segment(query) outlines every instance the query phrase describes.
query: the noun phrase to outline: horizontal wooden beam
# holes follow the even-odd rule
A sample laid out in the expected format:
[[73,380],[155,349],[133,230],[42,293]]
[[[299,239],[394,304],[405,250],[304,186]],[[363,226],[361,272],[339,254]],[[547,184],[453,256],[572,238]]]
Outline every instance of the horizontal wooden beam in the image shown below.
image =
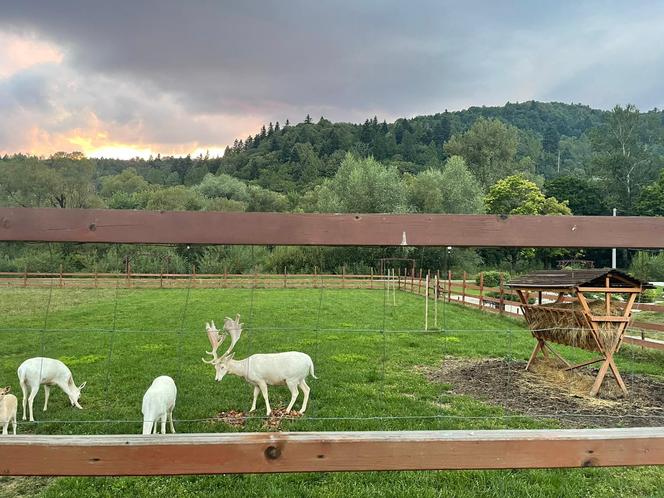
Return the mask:
[[638,346],[645,347],[652,349],[657,349],[664,350],[664,341],[647,338],[643,338],[632,336],[623,336],[623,342],[634,345]]
[[3,475],[79,475],[84,476],[143,475],[343,471],[469,469],[553,468],[608,466],[664,465],[664,428],[630,428],[626,429],[449,431],[267,433],[179,434],[163,436],[118,435],[98,436],[12,436],[0,438],[0,467]]
[[613,294],[628,293],[640,293],[642,289],[638,287],[622,287],[624,288],[616,287],[578,287],[577,290],[581,292],[600,293],[609,293]]
[[102,242],[115,243],[164,243],[258,245],[338,245],[395,246],[404,244],[414,246],[507,247],[579,247],[664,248],[664,217],[520,216],[408,214],[404,215],[362,214],[321,214],[170,212],[120,210],[91,210],[36,208],[0,208],[0,241]]

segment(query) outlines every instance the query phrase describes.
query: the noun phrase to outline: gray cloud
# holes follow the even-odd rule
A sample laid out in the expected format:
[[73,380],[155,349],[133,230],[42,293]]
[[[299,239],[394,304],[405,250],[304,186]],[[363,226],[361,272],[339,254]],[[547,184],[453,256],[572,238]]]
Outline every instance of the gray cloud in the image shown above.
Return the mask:
[[[13,78],[12,98],[30,108],[51,106],[84,114],[86,110],[121,131],[139,133],[143,141],[155,143],[199,142],[224,144],[245,133],[250,118],[299,120],[307,112],[337,120],[359,120],[374,113],[387,119],[469,106],[538,99],[582,102],[605,108],[620,102],[634,102],[644,108],[664,105],[657,84],[664,74],[662,55],[664,6],[652,3],[596,2],[517,3],[507,6],[500,2],[394,2],[250,2],[240,3],[204,1],[187,3],[171,0],[92,2],[80,0],[12,2],[0,0],[0,30],[35,33],[63,48],[65,56],[58,78],[67,89],[76,81],[77,91],[53,96],[55,86],[37,72]],[[8,91],[0,86],[0,109]],[[56,125],[75,125],[63,117]]]

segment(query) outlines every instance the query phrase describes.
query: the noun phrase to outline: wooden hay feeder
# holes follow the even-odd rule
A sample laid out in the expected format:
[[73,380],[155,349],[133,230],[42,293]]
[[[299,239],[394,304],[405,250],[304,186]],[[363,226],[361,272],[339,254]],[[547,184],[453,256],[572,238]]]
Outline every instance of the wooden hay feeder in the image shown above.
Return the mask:
[[[612,356],[619,350],[631,316],[633,304],[642,290],[651,286],[615,269],[564,270],[537,271],[513,280],[509,285],[519,296],[524,316],[537,343],[526,366],[527,371],[540,351],[546,357],[549,350],[567,365],[566,370],[571,370],[603,361],[590,393],[591,397],[597,395],[607,372],[610,368],[618,385],[627,396],[627,389]],[[599,353],[601,357],[576,365],[571,365],[550,347],[549,341]],[[537,304],[528,304],[533,292],[537,294]],[[612,296],[623,296],[623,301],[614,300]]]

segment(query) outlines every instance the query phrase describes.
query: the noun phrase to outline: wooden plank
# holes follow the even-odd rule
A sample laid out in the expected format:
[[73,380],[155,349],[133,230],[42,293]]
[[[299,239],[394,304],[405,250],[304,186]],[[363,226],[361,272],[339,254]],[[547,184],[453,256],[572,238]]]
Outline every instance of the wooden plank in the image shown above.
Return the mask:
[[31,208],[0,208],[0,241],[18,241],[149,243],[252,244],[297,245],[401,245],[404,239],[411,246],[523,247],[583,247],[664,248],[664,217],[533,216],[453,215],[421,214],[387,215],[383,214],[297,214],[271,213],[167,212],[122,210]]
[[636,287],[623,287],[625,288],[617,287],[578,287],[578,290],[582,292],[598,293],[602,292],[603,293],[640,293],[642,288]]
[[633,336],[629,336],[625,335],[622,342],[638,346],[647,347],[647,348],[664,350],[664,341],[657,340],[648,338],[642,338]]
[[650,323],[638,321],[632,321],[630,328],[634,328],[639,329],[657,331],[664,332],[664,324]]
[[196,474],[294,472],[400,470],[550,468],[664,465],[664,430],[660,428],[630,428],[625,429],[443,431],[365,432],[176,434],[148,436],[134,435],[84,436],[17,436],[0,438],[0,466],[4,475],[100,476],[119,475],[171,475]]

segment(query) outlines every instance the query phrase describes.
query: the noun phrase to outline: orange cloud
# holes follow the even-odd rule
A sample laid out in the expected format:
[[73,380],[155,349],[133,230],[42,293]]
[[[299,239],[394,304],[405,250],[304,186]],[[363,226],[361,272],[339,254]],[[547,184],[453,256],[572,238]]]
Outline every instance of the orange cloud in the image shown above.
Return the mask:
[[63,52],[56,46],[31,36],[22,36],[14,33],[0,32],[0,46],[3,47],[0,53],[0,78],[7,78],[20,71],[35,65],[45,63],[61,63],[64,57]]

